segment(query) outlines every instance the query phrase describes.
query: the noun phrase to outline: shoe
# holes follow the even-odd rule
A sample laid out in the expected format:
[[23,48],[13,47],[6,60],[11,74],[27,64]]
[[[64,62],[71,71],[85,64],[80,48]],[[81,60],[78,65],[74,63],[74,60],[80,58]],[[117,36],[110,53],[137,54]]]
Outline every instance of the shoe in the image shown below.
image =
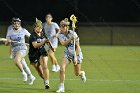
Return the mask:
[[81,76],[82,81],[85,82],[86,82],[86,77],[85,72],[84,70]]
[[60,69],[60,66],[58,65],[56,65],[56,71],[57,73]]
[[45,89],[49,89],[50,88],[49,84],[49,80],[46,80],[44,81]]
[[10,58],[11,59],[13,59],[13,55],[11,53]]
[[60,93],[65,92],[63,87],[60,86],[58,90],[55,92]]
[[25,83],[28,79],[27,76],[27,74],[25,72],[22,72],[22,78]]
[[29,84],[28,82],[29,85],[33,85],[33,83],[36,78],[33,76],[31,76],[29,80]]
[[50,87],[48,83],[46,86],[45,84],[45,89],[49,89]]
[[52,71],[55,72],[56,72],[56,66],[54,65],[52,65]]

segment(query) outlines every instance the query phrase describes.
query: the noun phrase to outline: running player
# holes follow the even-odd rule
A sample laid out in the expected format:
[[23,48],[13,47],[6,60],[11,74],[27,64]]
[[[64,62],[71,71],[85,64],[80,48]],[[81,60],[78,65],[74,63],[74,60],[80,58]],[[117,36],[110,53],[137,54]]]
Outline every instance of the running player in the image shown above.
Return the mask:
[[[65,92],[64,84],[65,76],[65,70],[68,64],[73,61],[74,65],[74,69],[75,73],[76,76],[80,76],[83,82],[87,82],[86,81],[85,71],[81,71],[81,66],[82,60],[83,58],[82,53],[79,42],[79,38],[76,33],[71,30],[69,30],[69,22],[66,20],[62,20],[60,23],[60,28],[61,32],[58,37],[61,44],[65,46],[66,48],[66,50],[64,52],[64,56],[62,60],[62,62],[60,66],[60,82],[59,89],[55,92]],[[76,42],[75,43],[75,48],[76,48],[74,52],[74,38]],[[75,56],[73,55],[76,54]],[[77,53],[74,53],[75,52]]]
[[34,30],[31,35],[29,39],[29,45],[30,43],[29,50],[29,54],[28,52],[30,62],[37,71],[40,76],[44,81],[45,88],[48,89],[49,89],[50,85],[49,87],[49,71],[47,63],[48,63],[48,54],[44,47],[45,44],[48,43],[48,40],[46,40],[45,36],[42,32],[42,22],[40,20],[36,20],[36,23],[34,25]]
[[[54,72],[58,72],[60,70],[60,66],[58,64],[57,60],[55,56],[55,53],[53,53],[55,52],[58,46],[58,38],[57,38],[60,31],[58,24],[54,22],[52,22],[52,18],[53,19],[51,14],[47,14],[46,17],[46,21],[47,22],[43,23],[43,29],[45,34],[48,38],[49,40],[52,44],[54,49],[54,52],[50,49],[50,47],[48,50],[49,56],[51,60],[52,64],[52,71]],[[48,49],[48,46],[46,46],[47,47]]]
[[[25,57],[27,54],[27,46],[25,44],[25,36],[29,37],[30,35],[30,34],[26,29],[21,27],[21,20],[18,18],[13,18],[12,21],[12,28],[10,29],[9,30],[6,37],[9,40],[4,43],[7,45],[10,43],[11,42],[11,45],[12,49],[12,53],[14,60],[15,64],[21,72],[22,74],[23,81],[27,81],[28,77],[26,76],[29,76],[29,82],[28,80],[29,85],[32,85],[35,79],[35,78],[32,74],[29,68],[26,63],[25,58]],[[18,41],[16,42],[12,42],[11,41]]]

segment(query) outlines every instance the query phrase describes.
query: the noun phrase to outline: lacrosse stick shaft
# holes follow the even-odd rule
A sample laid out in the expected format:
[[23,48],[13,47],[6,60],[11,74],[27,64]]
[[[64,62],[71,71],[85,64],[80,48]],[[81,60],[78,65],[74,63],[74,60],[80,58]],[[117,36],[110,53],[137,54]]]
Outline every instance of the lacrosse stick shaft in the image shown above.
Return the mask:
[[10,41],[12,42],[24,44],[29,46],[29,44],[28,43],[24,43],[16,41]]
[[[30,45],[28,43],[24,43],[17,41],[10,40],[10,42],[21,43],[26,45]],[[4,41],[4,42],[9,40],[5,38],[0,38],[0,41]]]
[[54,49],[52,44],[49,39],[45,33],[46,32],[44,32],[46,38],[49,42],[48,43],[50,48],[54,53]]
[[[75,27],[76,29],[75,23],[76,25],[77,20],[74,14],[73,13],[70,17],[70,19],[72,22],[72,23],[73,35],[75,32]],[[75,37],[73,43],[74,41],[74,48],[73,46],[74,50],[74,60],[76,55],[75,46],[75,41],[76,43],[75,39]]]
[[[76,55],[75,46],[75,37],[73,41],[74,45],[73,43],[74,53],[74,59]],[[74,24],[75,26],[75,24],[73,21],[72,23],[73,35],[75,31]]]

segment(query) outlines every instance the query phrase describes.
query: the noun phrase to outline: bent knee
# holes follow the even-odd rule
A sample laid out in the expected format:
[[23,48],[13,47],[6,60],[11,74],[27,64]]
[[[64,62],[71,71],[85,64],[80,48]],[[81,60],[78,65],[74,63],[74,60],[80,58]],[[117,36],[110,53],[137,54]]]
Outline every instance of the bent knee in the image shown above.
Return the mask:
[[61,72],[65,72],[65,67],[63,66],[61,66],[60,69]]
[[47,70],[48,68],[47,64],[46,66],[43,66],[42,68]]
[[17,58],[15,58],[14,61],[15,64],[17,64],[21,62],[21,60]]

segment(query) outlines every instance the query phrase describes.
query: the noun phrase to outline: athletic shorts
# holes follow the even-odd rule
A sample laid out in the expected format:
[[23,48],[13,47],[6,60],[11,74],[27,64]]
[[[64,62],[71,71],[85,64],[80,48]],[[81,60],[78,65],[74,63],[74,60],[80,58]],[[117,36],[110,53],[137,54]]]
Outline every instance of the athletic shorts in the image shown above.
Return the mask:
[[21,50],[17,51],[12,51],[12,55],[14,59],[16,57],[16,53],[19,52],[20,52],[23,58],[27,55],[28,51],[27,53],[27,50]]
[[[68,59],[70,62],[73,61],[74,61],[74,55],[72,55],[68,52],[65,51],[64,53],[64,57]],[[80,52],[77,57],[77,63],[79,64],[83,63],[82,62],[83,57],[82,52]]]
[[39,62],[40,58],[40,56],[48,56],[48,52],[47,54],[46,50],[44,50],[44,47],[43,49],[36,53],[32,54],[29,55],[28,53],[28,55],[30,63],[31,65],[31,63],[35,63]]

